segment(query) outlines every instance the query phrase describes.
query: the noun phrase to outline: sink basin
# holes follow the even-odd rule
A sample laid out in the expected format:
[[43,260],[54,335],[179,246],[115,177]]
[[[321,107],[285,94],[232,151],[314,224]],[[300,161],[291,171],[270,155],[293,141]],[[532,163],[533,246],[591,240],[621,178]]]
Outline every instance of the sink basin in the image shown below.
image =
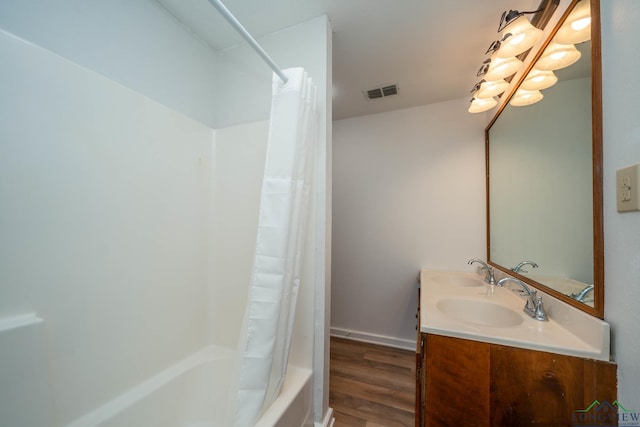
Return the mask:
[[455,271],[420,269],[420,332],[533,350],[606,361],[610,360],[610,331],[607,323],[559,301],[541,291],[537,294],[543,296],[545,305],[553,315],[549,322],[539,322],[529,318],[523,311],[524,299],[519,297],[508,289],[500,287],[490,287],[484,283],[483,276],[470,271]]
[[457,299],[445,299],[437,302],[436,307],[444,314],[454,319],[482,326],[499,327],[511,327],[519,325],[523,322],[522,316],[509,308],[496,304],[484,301],[477,300]]
[[452,285],[464,287],[475,287],[483,285],[483,281],[475,278],[463,276],[447,276],[443,275],[441,276],[436,276],[432,279],[438,283],[445,285]]

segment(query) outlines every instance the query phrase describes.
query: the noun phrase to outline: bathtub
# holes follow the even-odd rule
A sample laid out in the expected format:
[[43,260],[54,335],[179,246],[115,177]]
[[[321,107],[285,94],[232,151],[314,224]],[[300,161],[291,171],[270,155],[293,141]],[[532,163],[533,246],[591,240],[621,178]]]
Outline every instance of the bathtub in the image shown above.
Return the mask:
[[[70,424],[65,427],[229,427],[231,423],[231,415],[229,409],[229,393],[231,377],[233,369],[232,362],[233,351],[222,347],[209,346],[124,393]],[[311,425],[311,370],[289,365],[281,394],[256,423],[255,427],[294,427]]]

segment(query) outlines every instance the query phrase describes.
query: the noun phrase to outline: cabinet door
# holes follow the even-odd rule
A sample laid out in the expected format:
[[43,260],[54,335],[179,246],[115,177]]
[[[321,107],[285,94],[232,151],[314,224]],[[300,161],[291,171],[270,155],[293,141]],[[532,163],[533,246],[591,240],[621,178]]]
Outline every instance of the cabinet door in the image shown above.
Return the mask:
[[495,345],[491,345],[491,426],[517,426],[530,425],[556,427],[574,425],[576,410],[587,409],[595,400],[612,402],[616,399],[615,372],[615,365],[610,363],[568,356]]
[[[429,334],[421,334],[424,342],[421,378],[420,403],[421,411],[417,422],[417,426],[476,426],[480,427],[519,426],[545,426],[552,427],[576,425],[576,411],[587,409],[595,401],[613,403],[617,397],[616,365],[612,363],[453,338]],[[615,415],[606,413],[614,417],[608,425],[616,425]]]
[[425,402],[425,426],[450,426],[489,427],[490,395],[489,380],[490,358],[490,345],[485,343],[426,334],[426,358],[424,367],[423,378],[425,385]]

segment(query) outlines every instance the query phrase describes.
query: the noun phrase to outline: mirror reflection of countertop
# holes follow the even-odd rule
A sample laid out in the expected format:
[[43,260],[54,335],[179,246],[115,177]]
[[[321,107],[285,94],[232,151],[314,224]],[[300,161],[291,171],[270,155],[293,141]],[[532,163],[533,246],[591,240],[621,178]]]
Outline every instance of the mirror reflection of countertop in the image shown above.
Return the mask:
[[522,312],[526,300],[510,288],[491,286],[483,282],[483,276],[470,272],[445,271],[428,269],[422,269],[420,275],[421,286],[420,317],[420,328],[421,332],[567,355],[608,361],[610,357],[610,333],[609,324],[595,317],[591,316],[539,291],[538,295],[542,296],[550,320],[546,322],[537,321]]
[[[578,294],[590,284],[569,278],[552,276],[548,276],[532,274],[524,274],[525,278],[526,276],[539,283],[543,283],[544,285],[552,288],[563,294],[571,297],[574,294]],[[594,307],[593,292],[592,290],[582,302],[590,307]]]

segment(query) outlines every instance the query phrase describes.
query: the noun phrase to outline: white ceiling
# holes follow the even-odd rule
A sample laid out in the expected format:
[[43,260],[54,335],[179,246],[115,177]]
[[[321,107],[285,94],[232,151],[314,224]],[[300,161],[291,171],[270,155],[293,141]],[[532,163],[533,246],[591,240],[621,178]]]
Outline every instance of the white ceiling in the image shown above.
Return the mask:
[[[538,0],[269,0],[223,0],[224,4],[255,38],[327,13],[333,29],[333,118],[338,119],[404,108],[471,96],[470,91],[477,80],[476,72],[486,57],[485,52],[490,43],[499,36],[496,32],[502,11],[511,9],[524,11],[537,9]],[[207,0],[156,0],[216,51],[241,43],[242,39],[224,20]],[[373,100],[367,100],[362,91],[373,87],[395,83],[399,85],[399,95]]]

